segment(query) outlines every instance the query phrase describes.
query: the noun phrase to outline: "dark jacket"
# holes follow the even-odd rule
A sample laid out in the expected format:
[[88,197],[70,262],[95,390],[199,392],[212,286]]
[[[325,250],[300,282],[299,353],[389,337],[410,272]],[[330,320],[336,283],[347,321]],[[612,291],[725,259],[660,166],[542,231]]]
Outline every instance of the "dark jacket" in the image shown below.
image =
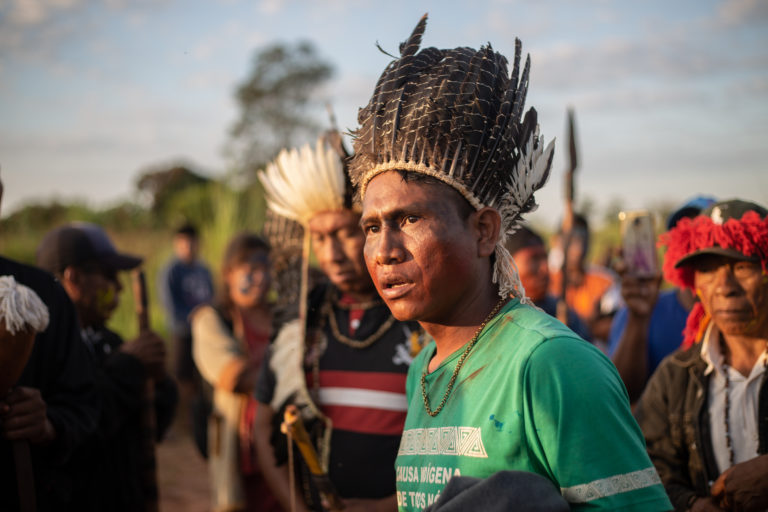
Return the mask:
[[[94,476],[96,484],[91,487],[93,502],[87,505],[95,510],[126,511],[144,511],[147,488],[143,480],[147,454],[143,447],[146,433],[142,415],[146,402],[145,386],[147,375],[141,362],[133,356],[118,350],[123,342],[120,336],[106,328],[84,329],[83,340],[92,352],[100,368],[97,381],[103,395],[104,407],[99,427],[99,436],[88,446],[87,455],[97,470]],[[156,440],[160,441],[172,421],[178,400],[178,391],[175,383],[169,376],[155,382],[154,399]]]
[[[77,465],[74,460],[81,447],[97,428],[101,404],[94,385],[95,364],[81,340],[77,316],[73,305],[63,288],[47,272],[0,257],[0,275],[13,275],[16,281],[33,289],[49,309],[50,320],[47,328],[36,336],[33,350],[17,385],[38,389],[46,405],[46,414],[56,431],[56,438],[51,444],[30,446],[38,511],[54,510],[59,511],[82,509],[75,501],[88,482],[87,469]],[[17,510],[16,471],[10,443],[0,436],[0,510]]]
[[[650,380],[638,404],[635,414],[646,439],[648,452],[676,510],[685,511],[693,496],[708,496],[711,485],[720,474],[715,460],[711,437],[708,407],[709,377],[704,374],[707,365],[700,355],[701,345],[697,344],[687,350],[674,353],[664,359]],[[759,454],[768,454],[768,379],[763,375],[759,396],[758,414]]]

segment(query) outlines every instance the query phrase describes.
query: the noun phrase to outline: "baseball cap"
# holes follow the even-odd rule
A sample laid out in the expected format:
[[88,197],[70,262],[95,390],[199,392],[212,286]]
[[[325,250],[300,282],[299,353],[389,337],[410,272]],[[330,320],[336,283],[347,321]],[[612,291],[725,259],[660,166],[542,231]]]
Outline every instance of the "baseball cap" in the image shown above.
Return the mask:
[[715,197],[701,195],[690,199],[676,209],[667,219],[667,230],[672,229],[683,217],[694,217],[700,214],[705,209],[713,205],[716,201]]
[[94,224],[81,222],[61,226],[47,233],[39,245],[37,252],[37,264],[41,268],[55,274],[60,272],[69,266],[75,266],[87,263],[97,263],[115,271],[132,269],[141,264],[143,258],[118,252],[102,228]]
[[[731,219],[740,220],[744,214],[750,211],[756,212],[762,218],[768,217],[768,210],[758,204],[737,199],[732,199],[715,203],[703,211],[700,215],[708,217],[717,225],[721,225]],[[756,256],[749,256],[733,248],[726,248],[715,245],[715,246],[699,249],[685,256],[676,262],[675,268],[690,264],[695,259],[704,255],[715,255],[724,256],[744,261],[748,261],[757,262],[761,260]]]

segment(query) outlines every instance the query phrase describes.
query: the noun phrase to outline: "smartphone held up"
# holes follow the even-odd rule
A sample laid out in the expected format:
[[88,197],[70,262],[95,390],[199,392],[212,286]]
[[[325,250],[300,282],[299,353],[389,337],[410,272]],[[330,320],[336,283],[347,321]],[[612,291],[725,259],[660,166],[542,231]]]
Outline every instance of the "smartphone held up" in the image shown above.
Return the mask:
[[619,219],[621,223],[621,230],[623,261],[629,274],[638,277],[654,277],[659,275],[659,264],[656,246],[656,239],[653,215],[646,210],[632,210],[619,212]]

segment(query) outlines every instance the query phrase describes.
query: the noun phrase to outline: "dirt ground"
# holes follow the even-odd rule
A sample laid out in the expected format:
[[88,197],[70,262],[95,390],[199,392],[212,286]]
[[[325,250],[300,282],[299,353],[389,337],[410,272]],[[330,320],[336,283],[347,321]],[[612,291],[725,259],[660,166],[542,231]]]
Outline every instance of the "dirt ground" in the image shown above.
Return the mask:
[[187,428],[177,419],[166,436],[163,442],[157,445],[156,453],[158,469],[158,478],[160,497],[160,512],[206,512],[210,510],[210,494],[207,465],[205,460],[200,455]]

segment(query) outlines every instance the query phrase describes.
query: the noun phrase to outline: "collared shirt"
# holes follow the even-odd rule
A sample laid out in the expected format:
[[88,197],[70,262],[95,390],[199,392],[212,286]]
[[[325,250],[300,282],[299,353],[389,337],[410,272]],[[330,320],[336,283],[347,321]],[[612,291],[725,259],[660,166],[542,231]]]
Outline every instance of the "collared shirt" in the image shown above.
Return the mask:
[[[758,402],[760,385],[765,369],[766,352],[763,352],[756,362],[749,375],[745,376],[729,365],[727,369],[730,382],[728,392],[729,397],[728,424],[734,456],[734,465],[749,460],[758,455]],[[724,359],[720,342],[721,336],[719,331],[712,322],[706,332],[702,342],[701,357],[708,364],[704,375],[711,375],[709,382],[709,399],[708,406],[709,410],[712,444],[718,467],[721,473],[731,466],[729,449],[726,443],[726,428],[725,423],[726,413]]]

